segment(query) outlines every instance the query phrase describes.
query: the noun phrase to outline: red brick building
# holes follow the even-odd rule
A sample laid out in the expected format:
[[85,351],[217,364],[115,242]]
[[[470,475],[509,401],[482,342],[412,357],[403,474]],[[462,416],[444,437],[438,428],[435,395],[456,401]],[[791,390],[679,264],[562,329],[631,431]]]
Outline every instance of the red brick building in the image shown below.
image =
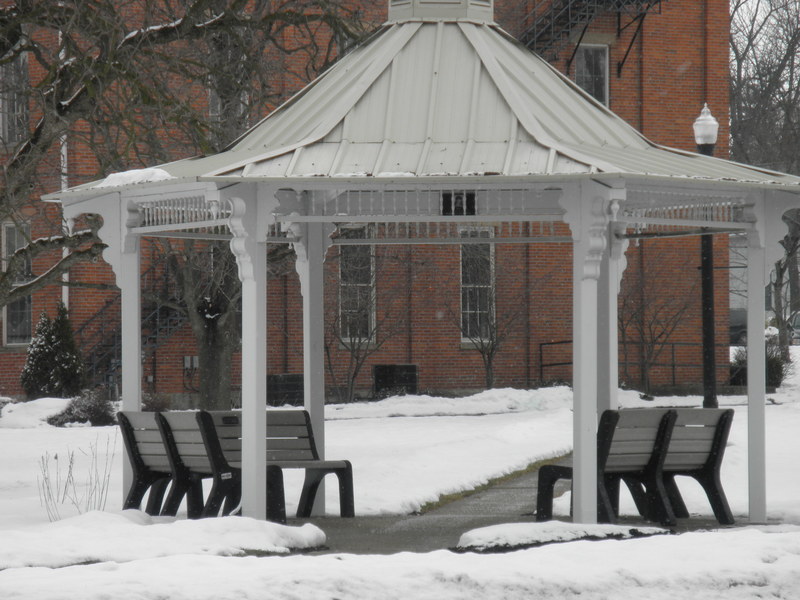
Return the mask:
[[[457,392],[480,389],[485,385],[484,361],[465,331],[481,322],[482,317],[468,314],[468,296],[489,298],[496,323],[503,321],[503,342],[494,359],[494,386],[528,387],[570,377],[571,297],[570,253],[567,244],[499,244],[493,251],[491,281],[464,281],[464,255],[459,246],[377,246],[374,251],[346,250],[368,246],[336,246],[329,251],[325,295],[330,331],[341,330],[343,297],[374,281],[375,302],[365,326],[373,325],[378,339],[355,380],[358,394],[368,395],[400,383],[413,383],[418,391]],[[728,3],[724,0],[521,2],[496,1],[496,21],[510,33],[547,57],[555,67],[576,81],[650,139],[663,145],[694,150],[691,125],[706,102],[721,124],[716,155],[728,155]],[[641,384],[642,363],[648,364],[651,385],[697,384],[701,381],[699,265],[699,238],[690,237],[681,242],[640,241],[628,249],[628,265],[623,281],[619,379],[634,388]],[[54,314],[56,301],[66,299],[79,341],[101,378],[114,377],[115,337],[118,333],[119,299],[115,290],[71,288],[67,297],[56,285],[34,296],[31,303],[4,320],[4,344],[0,354],[0,394],[19,395],[19,371],[25,359],[25,327],[12,329],[12,320],[33,323],[42,310]],[[270,345],[267,371],[273,384],[292,386],[303,367],[300,287],[297,276],[291,272],[269,282],[269,340],[284,340]],[[175,395],[188,402],[197,384],[192,336],[187,324],[153,325],[159,340],[145,351],[145,387],[154,394]],[[716,313],[718,381],[726,381],[727,277],[716,277]],[[351,357],[344,343],[334,336],[329,338],[331,372],[326,375],[329,391],[346,381]],[[76,144],[68,145],[69,185],[96,178],[95,167]],[[109,267],[100,263],[80,265],[69,273],[73,281],[114,282]],[[38,205],[32,227],[44,235],[56,209]],[[718,268],[727,266],[727,237],[714,236]],[[367,15],[379,22],[386,14],[383,0],[363,3]],[[145,258],[144,279],[158,285],[160,270]],[[288,73],[284,83],[287,97],[300,83]],[[641,342],[644,336],[666,336],[669,344]],[[59,184],[56,170],[42,192],[55,190]],[[347,267],[342,264],[361,265],[369,274]],[[350,327],[358,328],[359,317],[351,315]],[[570,5],[567,15],[556,9]]]

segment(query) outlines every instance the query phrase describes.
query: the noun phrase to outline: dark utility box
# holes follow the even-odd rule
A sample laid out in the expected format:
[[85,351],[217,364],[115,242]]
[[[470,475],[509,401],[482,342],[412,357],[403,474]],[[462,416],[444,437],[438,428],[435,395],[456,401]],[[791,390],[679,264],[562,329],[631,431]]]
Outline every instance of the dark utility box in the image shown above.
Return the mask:
[[373,367],[374,385],[376,395],[385,395],[401,393],[410,394],[416,394],[418,378],[417,369],[417,365],[401,364],[395,364],[393,365],[376,365]]

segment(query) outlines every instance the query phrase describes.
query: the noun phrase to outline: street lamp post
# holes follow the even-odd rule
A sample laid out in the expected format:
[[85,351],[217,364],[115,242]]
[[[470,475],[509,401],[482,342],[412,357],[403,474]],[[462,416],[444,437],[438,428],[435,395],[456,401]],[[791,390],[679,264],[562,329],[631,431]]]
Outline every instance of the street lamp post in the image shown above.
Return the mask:
[[[706,408],[717,408],[715,341],[715,324],[713,262],[713,235],[709,232],[701,235],[701,267],[702,313],[703,375],[704,400],[702,405]],[[712,115],[706,103],[700,115],[693,124],[694,134],[698,152],[712,157],[717,140],[719,123]]]

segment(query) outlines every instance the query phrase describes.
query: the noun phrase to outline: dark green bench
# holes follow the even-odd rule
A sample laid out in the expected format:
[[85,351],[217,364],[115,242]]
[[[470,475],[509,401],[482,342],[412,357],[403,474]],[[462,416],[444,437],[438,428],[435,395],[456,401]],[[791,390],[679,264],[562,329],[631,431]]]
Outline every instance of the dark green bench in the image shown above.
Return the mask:
[[[123,504],[123,509],[140,509],[145,493],[149,491],[145,512],[151,515],[175,515],[184,496],[188,495],[188,510],[191,515],[199,516],[202,509],[202,493],[201,482],[187,473],[174,471],[171,466],[156,419],[156,412],[122,411],[117,415],[127,456],[132,468],[132,482]],[[169,501],[162,506],[164,496],[169,483],[172,484]]]
[[663,467],[663,479],[668,498],[669,517],[674,521],[675,517],[684,518],[690,516],[674,479],[679,476],[693,477],[704,489],[718,523],[729,525],[735,522],[721,483],[720,474],[722,462],[732,423],[734,409],[676,408],[676,418]]
[[[319,486],[326,475],[336,474],[339,485],[340,513],[342,517],[354,517],[354,499],[352,465],[348,460],[323,460],[319,457],[308,412],[304,410],[268,410],[266,442],[268,469],[304,469],[305,476],[296,516],[303,518],[310,516]],[[213,470],[218,473],[241,473],[241,411],[198,411],[197,420],[205,442],[206,451]]]
[[[677,413],[669,409],[604,410],[599,421],[597,439],[597,517],[600,522],[615,523],[618,513],[619,489],[621,480],[628,484],[640,513],[647,518],[655,521],[667,522],[670,513],[666,501],[667,496],[662,471],[670,437]],[[573,469],[571,464],[555,464],[542,466],[539,471],[536,516],[537,521],[552,520],[552,507],[555,483],[561,479],[573,479]]]
[[[212,485],[205,503],[200,499],[201,510],[189,513],[191,518],[232,514],[239,506],[241,498],[241,470],[238,464],[221,469],[218,463],[210,459],[206,447],[206,443],[198,418],[201,411],[176,411],[156,413],[156,417],[169,461],[173,478],[179,481],[211,479]],[[282,472],[278,468],[267,466],[267,518],[274,521],[285,523],[285,514]],[[169,495],[165,506],[172,507],[174,503],[180,504],[180,497]]]

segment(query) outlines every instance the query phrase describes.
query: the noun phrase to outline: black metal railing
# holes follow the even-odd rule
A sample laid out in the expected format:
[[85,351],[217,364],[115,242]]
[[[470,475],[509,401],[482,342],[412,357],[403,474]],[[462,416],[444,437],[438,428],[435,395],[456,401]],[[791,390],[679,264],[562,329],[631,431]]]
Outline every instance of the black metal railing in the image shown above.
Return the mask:
[[[702,357],[702,343],[684,342],[668,342],[659,345],[658,359],[648,363],[646,368],[651,371],[655,369],[667,369],[670,375],[671,385],[676,387],[679,383],[679,375],[682,369],[696,369],[700,374],[703,368]],[[545,382],[559,378],[546,377],[548,370],[558,367],[573,366],[571,351],[566,359],[563,354],[553,358],[546,358],[547,349],[558,346],[571,345],[573,340],[559,340],[561,341],[545,342],[539,344],[539,382]],[[621,353],[619,364],[623,371],[628,367],[634,367],[641,370],[642,366],[641,359],[626,360],[626,347],[642,348],[644,342],[627,340],[619,342]],[[696,348],[697,359],[682,358],[681,348]],[[730,370],[729,361],[717,365],[717,370],[722,369],[728,374]]]
[[548,60],[553,60],[572,37],[574,32],[589,25],[601,11],[608,11],[633,17],[645,14],[654,8],[659,7],[661,0],[544,0],[534,3],[533,8],[523,21],[526,25],[518,37],[522,43]]
[[[105,303],[98,312],[82,324],[75,332],[76,341],[83,352],[86,377],[86,382],[90,387],[105,386],[111,390],[118,390],[121,373],[121,296],[116,295]],[[143,359],[151,355],[185,324],[187,319],[184,314],[157,301],[143,307],[142,328],[142,347]],[[158,265],[153,265],[142,275],[142,289],[145,296],[156,298],[164,297],[168,294],[171,283],[166,273],[159,273],[157,269]]]

